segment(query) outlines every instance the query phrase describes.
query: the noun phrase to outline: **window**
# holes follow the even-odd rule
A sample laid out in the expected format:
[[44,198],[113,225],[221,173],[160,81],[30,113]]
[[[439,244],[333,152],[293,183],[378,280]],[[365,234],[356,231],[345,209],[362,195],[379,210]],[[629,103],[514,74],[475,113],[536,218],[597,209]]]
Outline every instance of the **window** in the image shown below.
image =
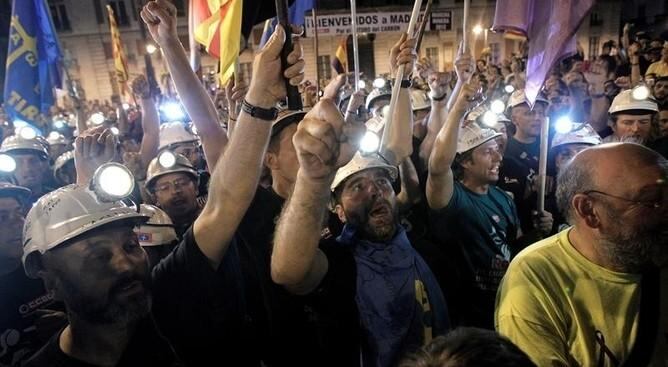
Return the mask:
[[590,15],[590,26],[601,26],[603,22],[598,12],[594,11],[592,11]]
[[425,49],[426,53],[426,57],[430,60],[432,67],[433,65],[436,70],[439,70],[440,66],[439,51],[437,47],[429,47]]
[[241,78],[247,86],[250,84],[250,80],[252,76],[252,65],[249,61],[245,63],[240,63],[239,68],[239,73]]
[[589,38],[589,59],[592,59],[598,56],[599,48],[599,37],[594,36]]
[[51,15],[55,29],[59,31],[70,31],[71,29],[70,21],[67,14],[67,10],[65,5],[64,0],[49,0],[49,6]]
[[104,24],[105,22],[105,17],[103,13],[102,5],[100,0],[93,0],[93,5],[97,22],[97,24]]
[[108,5],[110,5],[115,15],[118,26],[129,26],[129,21],[124,0],[117,0],[115,1],[108,1]]
[[317,61],[318,75],[321,80],[328,80],[332,78],[332,71],[330,61],[331,60],[329,55],[319,55]]

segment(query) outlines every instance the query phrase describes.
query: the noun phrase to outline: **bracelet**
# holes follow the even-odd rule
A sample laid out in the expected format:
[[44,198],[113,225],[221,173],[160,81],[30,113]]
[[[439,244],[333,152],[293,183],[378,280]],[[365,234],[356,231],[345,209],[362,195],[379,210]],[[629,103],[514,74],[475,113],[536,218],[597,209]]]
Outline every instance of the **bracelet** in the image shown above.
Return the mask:
[[631,63],[632,66],[637,66],[640,64],[638,63]]
[[604,93],[599,93],[595,94],[590,94],[590,97],[593,98],[601,98],[606,97],[606,94]]
[[[406,88],[410,88],[412,85],[412,80],[408,79],[403,79],[405,80],[401,80],[401,82],[400,87],[406,89]],[[395,82],[395,81],[393,79],[392,84],[393,86]]]
[[432,100],[438,102],[443,101],[447,96],[447,92],[445,93],[440,97],[432,97]]
[[278,114],[278,108],[274,107],[267,109],[252,105],[244,99],[242,103],[242,110],[247,113],[251,116],[259,119],[268,121],[272,121],[276,119]]

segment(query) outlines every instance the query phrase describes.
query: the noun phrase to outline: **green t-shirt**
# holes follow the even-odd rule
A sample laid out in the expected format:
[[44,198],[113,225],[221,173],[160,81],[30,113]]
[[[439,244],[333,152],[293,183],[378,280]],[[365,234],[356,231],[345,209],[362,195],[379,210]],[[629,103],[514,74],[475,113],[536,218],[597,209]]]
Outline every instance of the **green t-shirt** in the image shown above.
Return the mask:
[[487,194],[478,194],[471,191],[459,182],[455,182],[451,200],[445,208],[431,212],[431,230],[440,246],[447,246],[448,252],[460,261],[455,261],[458,275],[462,280],[460,289],[453,291],[451,295],[446,294],[449,307],[456,313],[455,317],[458,324],[492,329],[494,305],[497,289],[511,259],[515,254],[512,245],[516,239],[519,223],[514,203],[509,195],[495,186],[490,186]]

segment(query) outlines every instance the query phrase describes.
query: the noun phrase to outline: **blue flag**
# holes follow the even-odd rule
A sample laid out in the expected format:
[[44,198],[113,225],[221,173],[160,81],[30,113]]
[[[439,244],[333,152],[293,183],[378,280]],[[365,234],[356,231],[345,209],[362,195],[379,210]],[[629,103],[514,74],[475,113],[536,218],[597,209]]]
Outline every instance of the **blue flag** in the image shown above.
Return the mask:
[[[296,0],[288,9],[288,18],[290,23],[296,25],[303,26],[305,22],[305,13],[310,10],[314,8],[315,4],[315,0]],[[265,26],[263,34],[261,38],[260,45],[261,49],[269,39],[274,30],[277,23],[277,18],[275,17],[268,21],[270,25]]]
[[46,113],[54,103],[53,87],[61,87],[61,79],[59,67],[62,56],[57,36],[45,0],[14,0],[9,33],[9,42],[4,91],[4,108],[12,120],[18,119],[23,120],[32,124],[36,124],[41,113]]

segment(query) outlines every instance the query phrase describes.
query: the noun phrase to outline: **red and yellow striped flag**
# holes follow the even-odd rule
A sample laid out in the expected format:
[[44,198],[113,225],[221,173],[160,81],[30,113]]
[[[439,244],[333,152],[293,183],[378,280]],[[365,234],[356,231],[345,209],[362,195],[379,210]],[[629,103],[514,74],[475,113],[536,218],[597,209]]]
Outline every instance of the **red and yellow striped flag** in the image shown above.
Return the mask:
[[193,19],[195,23],[193,28],[196,41],[204,45],[209,54],[220,59],[220,67],[221,73],[220,78],[223,85],[227,82],[234,72],[234,66],[240,51],[243,0],[190,0],[194,1],[193,8],[194,14]]
[[127,92],[127,84],[129,77],[127,62],[117,24],[113,10],[110,5],[106,5],[109,17],[110,29],[112,44],[112,53],[114,60],[114,65],[115,73],[120,92],[124,96]]

